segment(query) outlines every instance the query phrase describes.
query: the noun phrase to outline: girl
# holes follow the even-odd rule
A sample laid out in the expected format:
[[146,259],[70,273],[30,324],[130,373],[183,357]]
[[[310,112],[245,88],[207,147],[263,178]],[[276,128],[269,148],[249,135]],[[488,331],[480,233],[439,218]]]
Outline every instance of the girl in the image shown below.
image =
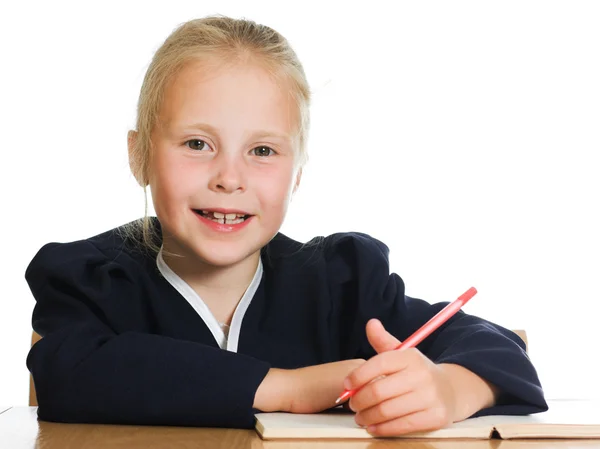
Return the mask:
[[128,134],[131,171],[142,187],[150,186],[157,217],[147,217],[85,240],[44,245],[30,263],[25,276],[37,302],[33,315],[33,329],[43,337],[31,350],[26,362],[35,380],[41,419],[53,421],[253,428],[255,411],[318,412],[331,407],[344,388],[360,390],[348,401],[357,422],[375,435],[392,435],[438,428],[477,414],[525,414],[547,410],[539,380],[518,336],[504,328],[461,311],[414,350],[389,351],[445,306],[405,296],[402,278],[389,272],[388,248],[376,239],[361,233],[339,233],[302,244],[278,233],[291,198],[298,187],[306,157],[310,94],[303,68],[286,40],[273,29],[249,21],[218,17],[189,21],[173,32],[156,53],[144,79],[138,105],[137,130]]

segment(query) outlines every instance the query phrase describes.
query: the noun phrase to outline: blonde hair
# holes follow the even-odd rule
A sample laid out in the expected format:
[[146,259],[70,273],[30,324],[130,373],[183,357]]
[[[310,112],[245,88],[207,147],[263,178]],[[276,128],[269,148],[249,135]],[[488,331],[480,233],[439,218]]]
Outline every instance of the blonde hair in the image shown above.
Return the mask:
[[289,92],[298,107],[299,122],[296,138],[298,149],[297,165],[302,168],[308,159],[306,148],[309,124],[310,89],[302,66],[296,54],[286,39],[276,31],[269,27],[246,19],[235,19],[219,15],[215,15],[189,21],[181,25],[170,35],[156,52],[147,70],[141,89],[137,109],[137,138],[133,141],[130,158],[132,172],[138,183],[144,188],[145,202],[145,210],[144,217],[122,227],[121,231],[124,236],[142,244],[146,248],[156,253],[160,250],[148,212],[148,198],[146,188],[149,182],[148,170],[151,165],[152,151],[151,133],[157,123],[165,89],[168,83],[186,63],[193,61],[218,62],[229,64],[250,60],[263,66],[274,79],[287,81]]

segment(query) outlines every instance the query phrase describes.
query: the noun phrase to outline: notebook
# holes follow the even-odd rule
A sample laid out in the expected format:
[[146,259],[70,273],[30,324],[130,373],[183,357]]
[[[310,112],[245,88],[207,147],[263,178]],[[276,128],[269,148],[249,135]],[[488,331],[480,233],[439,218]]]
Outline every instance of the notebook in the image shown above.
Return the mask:
[[[397,438],[449,438],[472,439],[489,439],[493,437],[504,439],[527,438],[600,438],[600,401],[548,401],[550,409],[546,412],[523,416],[508,416],[504,415],[476,417],[452,424],[445,428],[433,431],[408,434]],[[264,440],[285,439],[337,439],[374,438],[367,431],[356,424],[354,420],[354,413],[338,408],[317,414],[257,413],[255,429],[260,436]]]

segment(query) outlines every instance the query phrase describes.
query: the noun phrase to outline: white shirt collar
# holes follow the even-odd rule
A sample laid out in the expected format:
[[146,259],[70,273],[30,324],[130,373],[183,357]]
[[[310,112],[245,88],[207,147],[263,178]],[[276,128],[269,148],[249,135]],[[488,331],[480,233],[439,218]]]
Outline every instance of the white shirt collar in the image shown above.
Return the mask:
[[225,349],[232,352],[237,352],[238,344],[243,318],[248,307],[259,285],[262,278],[263,266],[261,258],[259,256],[259,262],[253,278],[238,304],[234,312],[228,334],[226,334],[221,326],[208,307],[192,287],[176,274],[164,261],[161,248],[156,258],[157,267],[164,277],[188,302],[204,321],[221,349]]

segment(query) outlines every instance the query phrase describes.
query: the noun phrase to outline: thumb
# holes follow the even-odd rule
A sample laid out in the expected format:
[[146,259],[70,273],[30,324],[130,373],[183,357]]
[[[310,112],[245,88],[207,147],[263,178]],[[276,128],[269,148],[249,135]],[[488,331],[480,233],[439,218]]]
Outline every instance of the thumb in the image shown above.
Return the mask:
[[377,319],[371,319],[367,324],[366,329],[367,337],[369,342],[375,351],[378,353],[389,351],[395,349],[401,343],[398,339],[388,332],[385,329],[382,323]]

